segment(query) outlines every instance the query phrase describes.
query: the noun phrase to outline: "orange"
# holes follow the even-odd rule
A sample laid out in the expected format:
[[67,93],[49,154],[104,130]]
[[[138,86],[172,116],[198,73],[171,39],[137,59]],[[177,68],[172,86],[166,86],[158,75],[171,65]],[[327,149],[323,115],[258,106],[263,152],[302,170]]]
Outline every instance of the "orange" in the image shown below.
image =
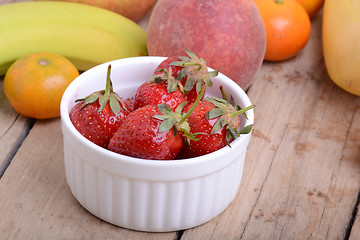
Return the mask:
[[304,7],[308,14],[310,18],[314,16],[317,12],[319,12],[322,7],[324,3],[324,0],[295,0],[299,3]]
[[19,113],[27,117],[38,119],[45,119],[54,118],[60,116],[60,102],[63,94],[68,85],[80,74],[74,65],[69,60],[62,56],[47,52],[40,52],[27,55],[14,62],[7,71],[4,78],[4,91],[7,98],[14,109]]
[[305,47],[310,37],[311,31],[311,24],[309,16],[303,7],[297,2],[293,0],[254,0],[263,18],[264,23],[267,36],[267,42],[265,55],[264,59],[268,61],[279,61],[286,60],[295,56]]

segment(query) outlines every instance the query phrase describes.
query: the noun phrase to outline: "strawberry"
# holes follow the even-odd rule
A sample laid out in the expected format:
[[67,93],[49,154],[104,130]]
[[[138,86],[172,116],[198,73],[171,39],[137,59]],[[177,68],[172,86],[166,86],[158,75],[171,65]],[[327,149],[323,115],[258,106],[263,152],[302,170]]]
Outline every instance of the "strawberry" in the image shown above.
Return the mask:
[[165,103],[171,107],[174,111],[178,105],[185,101],[185,97],[181,92],[179,88],[175,87],[175,91],[169,91],[168,89],[167,82],[162,82],[158,83],[154,82],[143,82],[137,90],[135,94],[134,101],[134,109],[136,109],[148,105],[157,105],[163,103]]
[[171,109],[175,110],[177,106],[186,100],[183,93],[183,89],[181,83],[176,80],[177,73],[183,68],[181,67],[177,67],[169,68],[168,63],[179,59],[176,57],[170,57],[160,63],[154,73],[154,77],[148,82],[143,83],[137,90],[135,94],[134,101],[134,109],[148,105],[157,105],[163,103],[165,103],[171,107]]
[[[250,132],[252,126],[247,126],[239,132],[238,129],[240,125],[240,120],[237,115],[244,113],[253,107],[253,105],[241,110],[239,106],[234,106],[227,102],[226,100],[213,97],[200,101],[188,119],[188,123],[192,132],[204,133],[195,141],[190,140],[188,145],[185,145],[180,156],[182,158],[194,157],[204,155],[215,151],[228,145],[232,140],[236,138],[241,134],[245,134]],[[185,111],[193,106],[189,105],[184,108]]]
[[212,86],[212,82],[210,78],[218,75],[219,70],[208,72],[205,60],[199,58],[192,52],[186,49],[187,57],[175,57],[177,56],[170,57],[161,62],[155,70],[151,81],[144,83],[137,89],[134,100],[134,109],[150,104],[155,105],[162,103],[166,103],[174,110],[181,103],[185,101],[192,103],[196,100],[203,85],[211,87]]
[[129,97],[131,98],[126,98],[123,102],[124,104],[131,113],[135,108],[134,107],[134,97]]
[[[174,57],[169,57],[165,59],[165,60],[161,62],[155,70],[154,72],[154,76],[158,75],[161,75],[164,69],[169,69],[171,63],[174,62],[181,61],[181,59],[176,56],[172,56]],[[180,66],[171,66],[172,68],[172,76],[176,79],[179,73],[184,67]],[[167,76],[162,76],[164,77],[166,77]]]
[[[139,108],[130,113],[109,142],[108,149],[115,152],[129,156],[146,159],[165,160],[169,160],[174,159],[181,149],[183,145],[183,140],[182,135],[179,134],[179,129],[183,127],[181,126],[174,127],[182,117],[181,111],[185,103],[181,104],[174,113],[169,106],[163,103],[157,106],[153,105],[148,105]],[[182,122],[183,126],[187,127],[186,122]]]
[[185,49],[188,56],[181,56],[177,57],[178,60],[170,62],[169,66],[176,69],[177,76],[175,76],[178,81],[180,81],[183,86],[184,91],[186,96],[189,103],[193,103],[196,99],[201,89],[202,85],[207,85],[205,86],[211,87],[213,84],[210,78],[218,75],[220,69],[213,71],[209,72],[206,61],[187,49]]
[[92,142],[102,147],[107,148],[108,143],[113,135],[119,127],[122,122],[129,113],[126,106],[118,95],[113,91],[112,84],[110,77],[111,65],[109,65],[107,75],[106,86],[105,90],[98,91],[84,98],[76,100],[77,104],[72,108],[69,115],[70,119],[77,130],[86,138]]

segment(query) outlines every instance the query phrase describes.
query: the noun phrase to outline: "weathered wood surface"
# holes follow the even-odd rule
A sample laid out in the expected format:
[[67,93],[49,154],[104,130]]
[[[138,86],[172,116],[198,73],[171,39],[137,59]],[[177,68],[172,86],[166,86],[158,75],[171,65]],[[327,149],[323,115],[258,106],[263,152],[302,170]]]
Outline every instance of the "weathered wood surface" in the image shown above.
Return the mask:
[[[181,239],[344,239],[351,233],[352,214],[357,203],[360,180],[360,98],[346,93],[333,84],[327,75],[322,55],[321,34],[322,19],[320,14],[313,21],[311,39],[306,48],[295,58],[282,63],[264,63],[255,83],[247,92],[255,106],[255,122],[253,136],[248,149],[243,181],[236,199],[222,215],[211,222],[200,227],[186,231]],[[360,235],[354,232],[353,239],[359,239]],[[358,228],[359,224],[357,219],[353,228]]]
[[306,48],[295,58],[281,63],[264,63],[255,82],[247,92],[255,106],[255,122],[253,134],[248,150],[242,182],[236,198],[222,214],[202,226],[178,232],[162,233],[149,233],[133,231],[114,226],[98,219],[82,208],[72,195],[67,185],[63,165],[63,145],[59,119],[36,121],[22,117],[12,110],[3,93],[1,79],[0,106],[0,165],[5,169],[0,179],[0,239],[183,239],[360,239],[360,219],[357,213],[358,195],[360,184],[360,98],[347,93],[333,84],[327,75],[322,54],[321,37],[321,12],[312,22],[312,36]]

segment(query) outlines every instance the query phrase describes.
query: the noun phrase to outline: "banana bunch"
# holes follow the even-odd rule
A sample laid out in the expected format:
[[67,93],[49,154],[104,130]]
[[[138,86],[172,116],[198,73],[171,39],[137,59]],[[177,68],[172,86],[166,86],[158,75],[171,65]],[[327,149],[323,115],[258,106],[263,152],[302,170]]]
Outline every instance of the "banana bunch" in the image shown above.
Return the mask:
[[146,41],[147,37],[145,31],[138,25],[134,22],[122,16],[111,11],[83,4],[65,2],[45,1],[39,2],[22,2],[0,5],[0,76],[5,74],[10,65],[17,59],[27,54],[42,51],[46,51],[58,54],[67,57],[80,71],[84,71],[98,64],[121,58],[147,55]]

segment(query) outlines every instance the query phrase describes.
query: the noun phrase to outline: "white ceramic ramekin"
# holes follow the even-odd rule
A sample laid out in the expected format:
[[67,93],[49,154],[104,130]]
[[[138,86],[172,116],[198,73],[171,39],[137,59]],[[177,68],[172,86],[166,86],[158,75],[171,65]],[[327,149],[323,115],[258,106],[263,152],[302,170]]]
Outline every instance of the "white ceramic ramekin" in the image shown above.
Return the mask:
[[[83,207],[96,216],[108,222],[122,227],[141,231],[160,232],[180,230],[190,228],[205,223],[220,214],[230,203],[234,199],[241,181],[245,155],[251,134],[242,135],[231,143],[231,147],[225,147],[213,153],[196,158],[170,161],[146,160],[121,155],[102,148],[85,139],[75,128],[70,121],[69,114],[75,99],[86,96],[95,91],[104,89],[108,64],[112,65],[111,76],[114,89],[119,95],[125,98],[133,96],[137,88],[141,83],[150,79],[155,69],[164,57],[136,57],[117,60],[97,66],[83,73],[69,85],[64,94],[61,103],[61,124],[64,142],[64,158],[67,182],[73,194]],[[213,78],[214,86],[207,90],[207,94],[221,97],[219,89],[220,84],[224,87],[228,94],[233,96],[235,103],[244,108],[252,104],[245,92],[234,82],[220,73],[217,78]],[[254,119],[254,113],[252,109],[247,112],[248,119],[243,118],[244,125],[252,124]]]

